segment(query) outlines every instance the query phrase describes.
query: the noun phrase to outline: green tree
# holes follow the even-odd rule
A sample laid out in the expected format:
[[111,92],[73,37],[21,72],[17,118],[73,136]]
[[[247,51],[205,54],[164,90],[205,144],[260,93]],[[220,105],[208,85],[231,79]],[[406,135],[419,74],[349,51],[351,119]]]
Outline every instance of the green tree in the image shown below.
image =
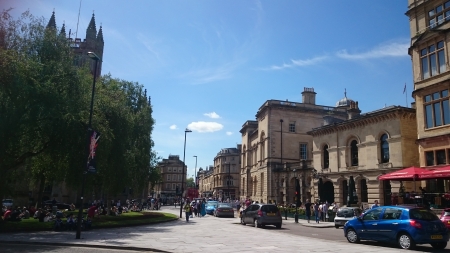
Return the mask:
[[186,184],[189,189],[189,187],[193,187],[197,186],[195,184],[194,178],[192,177],[188,178],[187,177]]

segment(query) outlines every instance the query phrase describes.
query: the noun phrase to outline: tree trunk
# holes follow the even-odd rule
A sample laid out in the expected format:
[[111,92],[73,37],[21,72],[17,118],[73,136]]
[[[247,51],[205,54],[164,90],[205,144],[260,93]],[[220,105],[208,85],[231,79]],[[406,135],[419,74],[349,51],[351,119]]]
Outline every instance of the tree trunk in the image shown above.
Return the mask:
[[42,171],[39,177],[40,179],[38,192],[38,196],[37,196],[35,208],[37,209],[39,207],[43,207],[42,199],[44,187],[45,187],[45,176],[43,172]]

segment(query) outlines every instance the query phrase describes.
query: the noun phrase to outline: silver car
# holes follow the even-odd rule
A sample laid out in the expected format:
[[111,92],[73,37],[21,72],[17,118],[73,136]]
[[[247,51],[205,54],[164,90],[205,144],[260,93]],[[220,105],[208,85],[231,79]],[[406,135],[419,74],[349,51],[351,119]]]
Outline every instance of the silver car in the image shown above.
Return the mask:
[[347,221],[360,216],[362,212],[361,208],[357,207],[342,207],[337,210],[335,218],[334,217],[335,228],[343,227]]
[[228,203],[219,203],[217,207],[214,211],[214,216],[217,217],[221,217],[225,216],[234,218],[234,210],[232,206]]
[[278,228],[282,228],[282,218],[281,214],[279,210],[276,205],[270,204],[252,204],[245,209],[242,213],[241,218],[241,224],[244,225],[249,224],[253,224],[253,226],[258,228],[267,225],[274,225]]

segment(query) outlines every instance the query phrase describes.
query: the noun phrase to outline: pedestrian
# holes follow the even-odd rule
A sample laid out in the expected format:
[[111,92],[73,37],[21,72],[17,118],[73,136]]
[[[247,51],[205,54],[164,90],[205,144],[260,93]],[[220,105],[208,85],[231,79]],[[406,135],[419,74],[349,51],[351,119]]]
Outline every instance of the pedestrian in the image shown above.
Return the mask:
[[200,212],[201,216],[202,217],[206,215],[205,203],[203,200],[201,203],[201,208]]
[[373,206],[372,204],[371,209],[373,209],[379,207],[379,205],[378,200],[375,200]]
[[315,217],[316,223],[319,223],[320,218],[319,207],[319,203],[317,202],[315,203],[313,208],[314,208]]
[[322,209],[322,221],[328,221],[328,212],[329,204],[327,200],[324,204],[323,202]]
[[191,208],[190,204],[186,201],[184,207],[185,214],[186,220],[186,222],[189,222],[189,217],[191,213]]
[[311,213],[311,205],[312,205],[309,200],[310,199],[307,199],[305,205],[305,213],[307,217],[307,222],[310,223]]

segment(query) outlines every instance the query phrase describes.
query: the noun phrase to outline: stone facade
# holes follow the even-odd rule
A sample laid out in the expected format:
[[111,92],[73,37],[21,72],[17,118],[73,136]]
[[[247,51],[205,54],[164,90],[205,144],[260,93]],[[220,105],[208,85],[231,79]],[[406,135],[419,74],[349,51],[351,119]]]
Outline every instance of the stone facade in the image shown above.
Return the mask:
[[[312,168],[312,153],[313,137],[307,134],[307,132],[324,124],[324,117],[333,115],[335,119],[345,120],[348,116],[347,109],[339,106],[335,107],[315,105],[315,93],[313,88],[305,88],[302,94],[302,103],[276,100],[268,100],[261,106],[256,114],[256,121],[250,120],[244,123],[240,131],[242,136],[241,173],[241,199],[249,198],[253,200],[265,203],[294,203],[294,192],[295,178],[302,174],[306,175]],[[302,184],[302,201],[311,194],[305,185],[310,185],[310,179],[304,177]],[[305,161],[307,166],[301,166],[300,161]]]
[[[348,120],[316,128],[307,133],[313,136],[313,159],[316,172],[313,176],[314,182],[311,189],[312,193],[312,201],[318,200],[331,202],[335,201],[341,205],[347,205],[349,190],[348,185],[352,177],[355,183],[357,200],[351,204],[371,203],[375,200],[379,200],[382,205],[391,204],[391,197],[399,193],[400,181],[379,181],[378,177],[383,174],[389,173],[406,167],[417,166],[419,161],[417,150],[417,144],[415,144],[417,128],[415,122],[416,118],[415,109],[398,106],[393,106],[360,115]],[[404,183],[405,190],[413,191],[413,183]],[[319,181],[323,188],[319,197]]]
[[[417,137],[418,149],[420,160],[420,166],[432,169],[436,166],[450,164],[450,118],[449,95],[450,82],[449,57],[450,37],[446,35],[450,33],[450,18],[448,13],[450,10],[450,1],[434,0],[408,0],[408,10],[406,14],[409,18],[410,22],[410,28],[411,46],[408,50],[412,60],[413,70],[413,80],[414,84],[412,96],[414,97],[417,114]],[[445,187],[450,191],[450,185]]]
[[214,159],[214,166],[212,166],[207,170],[199,169],[199,192],[202,197],[212,197],[225,200],[228,198],[233,199],[239,198],[240,194],[240,190],[239,186],[240,180],[240,176],[241,160],[240,162],[241,145],[237,145],[237,148],[224,148],[219,152]]
[[164,159],[158,163],[158,168],[160,168],[161,178],[160,182],[154,186],[154,197],[161,198],[165,203],[171,204],[177,198],[177,194],[176,189],[178,188],[180,194],[182,190],[186,190],[186,178],[187,168],[184,164],[180,159],[178,155],[169,155],[168,159]]

